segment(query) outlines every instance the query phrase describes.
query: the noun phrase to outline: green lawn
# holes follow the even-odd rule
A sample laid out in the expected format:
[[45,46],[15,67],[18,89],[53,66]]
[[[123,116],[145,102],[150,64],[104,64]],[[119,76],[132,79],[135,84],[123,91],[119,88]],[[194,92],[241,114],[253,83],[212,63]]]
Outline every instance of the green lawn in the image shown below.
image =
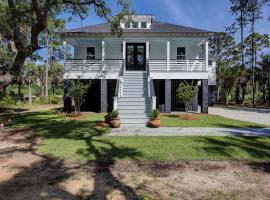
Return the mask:
[[169,127],[223,127],[228,128],[226,127],[237,128],[260,128],[265,127],[264,125],[253,123],[236,120],[222,117],[221,116],[213,115],[198,115],[198,117],[195,113],[195,116],[199,119],[197,120],[184,120],[179,117],[179,115],[161,115],[161,120],[162,126]]
[[100,160],[131,159],[162,161],[193,160],[232,160],[236,159],[251,160],[270,160],[270,137],[176,137],[141,137],[137,136],[131,137],[110,137],[105,134],[110,130],[102,128],[95,128],[96,121],[103,119],[103,114],[98,114],[90,113],[81,120],[77,121],[71,120],[59,113],[51,111],[41,112],[19,114],[13,117],[14,126],[25,127],[31,127],[35,130],[35,134],[39,135],[44,137],[43,143],[39,145],[38,150],[46,154],[59,158],[77,160]]

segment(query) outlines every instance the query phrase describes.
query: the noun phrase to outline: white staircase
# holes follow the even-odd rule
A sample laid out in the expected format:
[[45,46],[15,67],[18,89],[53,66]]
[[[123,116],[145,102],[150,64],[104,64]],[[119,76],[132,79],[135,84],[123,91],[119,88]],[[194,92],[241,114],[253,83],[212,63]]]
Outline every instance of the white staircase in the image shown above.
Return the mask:
[[149,119],[149,115],[151,107],[149,99],[147,95],[147,76],[145,72],[137,71],[130,71],[124,72],[123,79],[123,89],[122,96],[118,98],[118,109],[122,125],[125,126],[131,125],[132,126],[146,126]]

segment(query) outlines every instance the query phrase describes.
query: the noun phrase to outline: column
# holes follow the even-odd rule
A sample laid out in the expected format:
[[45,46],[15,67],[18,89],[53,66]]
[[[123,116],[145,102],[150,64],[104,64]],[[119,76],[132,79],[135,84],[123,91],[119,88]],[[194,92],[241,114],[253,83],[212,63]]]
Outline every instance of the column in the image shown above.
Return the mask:
[[147,69],[149,69],[148,66],[149,68],[148,62],[149,64],[149,48],[150,50],[149,45],[149,41],[147,41],[146,44],[146,65]]
[[101,98],[100,102],[101,100],[100,104],[101,108],[100,109],[101,112],[107,112],[107,79],[101,79],[100,82],[101,80],[101,85],[100,89],[101,87],[101,91],[100,95],[101,93],[100,100]]
[[208,41],[206,41],[205,44],[205,58],[206,66],[206,70],[208,70],[208,54],[209,56],[208,47]]
[[124,67],[123,71],[125,71],[126,70],[125,66],[126,60],[126,42],[127,41],[123,40],[122,48],[123,58],[123,69]]
[[171,81],[170,79],[166,79],[165,82],[165,111],[166,113],[170,113],[171,111]]
[[166,44],[167,48],[167,61],[166,59],[167,63],[166,61],[167,71],[171,70],[170,69],[170,41],[168,40]]
[[64,68],[66,63],[67,57],[67,43],[64,39],[63,44],[63,52],[64,56],[63,54],[64,58]]
[[104,69],[105,65],[105,42],[106,41],[102,40],[102,69]]
[[64,112],[71,113],[72,103],[71,97],[69,96],[70,80],[64,80],[64,88],[63,97],[64,109],[63,107]]
[[202,80],[201,81],[201,96],[202,94],[201,99],[201,113],[209,114],[208,113],[208,80],[206,79]]

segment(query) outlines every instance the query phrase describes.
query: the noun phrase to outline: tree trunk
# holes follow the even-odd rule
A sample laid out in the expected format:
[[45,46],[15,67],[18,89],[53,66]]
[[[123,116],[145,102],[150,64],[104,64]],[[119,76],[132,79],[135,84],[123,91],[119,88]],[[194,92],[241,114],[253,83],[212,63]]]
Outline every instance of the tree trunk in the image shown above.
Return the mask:
[[270,107],[270,63],[268,63],[268,104]]
[[48,99],[48,76],[49,60],[49,44],[48,35],[46,32],[46,43],[47,47],[46,52],[46,63],[45,78],[45,97],[47,101]]
[[18,94],[20,101],[22,101],[22,97],[21,88],[22,85],[21,78],[18,82]]
[[32,104],[32,83],[30,80],[28,86],[29,93],[28,97],[29,101],[29,104]]
[[251,32],[252,36],[252,103],[254,107],[256,103],[255,100],[255,76],[254,71],[255,63],[254,65],[255,61],[255,56],[254,58],[255,52],[254,36],[255,17],[255,13],[253,11],[252,16],[252,34]]

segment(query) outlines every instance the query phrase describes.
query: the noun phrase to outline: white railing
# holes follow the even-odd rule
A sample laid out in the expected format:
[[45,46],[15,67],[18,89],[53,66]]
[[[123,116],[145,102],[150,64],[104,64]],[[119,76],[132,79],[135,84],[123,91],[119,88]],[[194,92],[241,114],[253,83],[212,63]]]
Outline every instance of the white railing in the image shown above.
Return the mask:
[[205,59],[198,59],[174,60],[170,60],[169,68],[167,70],[167,63],[166,59],[158,60],[151,60],[150,58],[149,63],[149,67],[150,71],[167,71],[165,70],[174,71],[206,71]]
[[72,60],[66,60],[65,66],[65,70],[70,72],[73,71],[77,72],[77,71],[81,72],[90,71],[119,71],[121,68],[122,64],[122,60],[120,59],[105,59],[103,64],[102,60],[91,60],[77,59],[79,60],[74,59]]

